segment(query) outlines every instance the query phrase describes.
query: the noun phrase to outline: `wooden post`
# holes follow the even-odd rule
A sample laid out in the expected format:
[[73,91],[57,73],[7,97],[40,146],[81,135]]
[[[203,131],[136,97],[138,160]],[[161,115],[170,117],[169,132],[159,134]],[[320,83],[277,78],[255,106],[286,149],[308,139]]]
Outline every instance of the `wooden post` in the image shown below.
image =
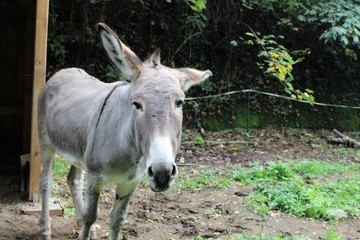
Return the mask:
[[40,176],[41,168],[41,160],[39,144],[37,125],[37,108],[38,98],[39,94],[45,83],[46,73],[46,64],[47,42],[48,16],[49,0],[37,0],[36,15],[36,30],[35,41],[34,64],[33,94],[32,107],[31,137],[30,164],[29,196],[29,200],[33,200],[33,194],[38,194],[38,184]]

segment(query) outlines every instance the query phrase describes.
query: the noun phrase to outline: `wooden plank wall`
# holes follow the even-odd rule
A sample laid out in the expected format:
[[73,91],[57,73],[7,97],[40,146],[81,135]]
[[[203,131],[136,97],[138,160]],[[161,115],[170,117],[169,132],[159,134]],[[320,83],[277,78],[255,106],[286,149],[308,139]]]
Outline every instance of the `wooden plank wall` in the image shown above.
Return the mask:
[[32,112],[31,135],[30,175],[29,190],[29,200],[32,200],[34,194],[38,194],[38,182],[40,177],[41,165],[41,158],[39,148],[38,134],[37,127],[37,102],[38,96],[45,83],[46,71],[46,60],[47,40],[48,18],[48,14],[49,0],[37,0],[36,23],[35,51],[34,64],[34,78],[33,91]]

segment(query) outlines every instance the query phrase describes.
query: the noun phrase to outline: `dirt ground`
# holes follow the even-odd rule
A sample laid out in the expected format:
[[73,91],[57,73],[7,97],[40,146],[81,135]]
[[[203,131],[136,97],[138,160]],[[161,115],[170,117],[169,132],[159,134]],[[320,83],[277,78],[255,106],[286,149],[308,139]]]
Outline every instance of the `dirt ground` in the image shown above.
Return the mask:
[[[158,240],[167,239],[184,239],[200,235],[204,237],[221,238],[236,233],[259,234],[272,234],[279,233],[290,236],[304,236],[308,239],[323,239],[329,226],[328,222],[311,219],[294,217],[276,212],[272,212],[264,218],[256,214],[247,206],[243,202],[244,197],[254,186],[241,186],[233,184],[226,188],[216,189],[204,188],[197,190],[179,190],[174,188],[164,193],[153,193],[141,183],[132,199],[128,215],[121,234],[121,239],[133,240],[138,239]],[[184,143],[177,158],[179,165],[179,171],[187,173],[195,169],[224,169],[229,168],[233,165],[249,166],[256,161],[262,164],[272,161],[311,159],[326,161],[339,161],[360,162],[359,157],[355,154],[357,150],[338,145],[327,144],[328,137],[334,135],[329,131],[311,131],[284,129],[276,130],[254,130],[249,134],[245,134],[243,130],[233,130],[220,133],[202,132],[197,133],[185,131],[188,141],[194,141],[194,135],[201,135],[210,142],[203,146],[192,143]],[[22,214],[20,209],[28,203],[20,200],[20,181],[18,176],[2,176],[0,192],[0,239],[36,239],[36,233],[38,229],[38,216],[30,216]],[[108,216],[111,210],[114,193],[114,187],[110,185],[105,188],[100,200],[100,217],[96,223],[100,228],[98,232],[98,239],[106,239],[108,228]],[[69,239],[76,238],[75,230],[75,221],[73,217],[67,220],[62,217],[53,216],[52,221],[53,239]],[[345,239],[360,239],[360,221],[359,216],[350,216],[333,225],[335,231]],[[68,188],[61,182],[60,187],[64,186],[66,192]],[[220,213],[213,209],[221,209]],[[69,193],[63,193],[65,198]],[[346,149],[346,154],[341,153]],[[231,143],[226,141],[236,141]]]

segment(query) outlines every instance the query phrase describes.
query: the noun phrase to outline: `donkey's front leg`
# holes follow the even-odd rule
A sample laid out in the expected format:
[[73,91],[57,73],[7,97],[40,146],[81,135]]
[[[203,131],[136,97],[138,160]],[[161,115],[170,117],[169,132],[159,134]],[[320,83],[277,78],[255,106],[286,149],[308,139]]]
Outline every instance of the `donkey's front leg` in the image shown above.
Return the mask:
[[42,146],[42,150],[41,154],[42,158],[42,167],[39,186],[40,194],[41,194],[42,208],[41,216],[39,222],[40,230],[39,235],[39,239],[46,240],[51,238],[51,234],[49,208],[49,198],[51,190],[52,180],[52,167],[55,159],[54,152],[50,150],[50,147],[43,144]]
[[82,224],[81,233],[78,239],[81,240],[85,240],[89,239],[90,231],[92,225],[96,220],[98,216],[98,202],[101,188],[102,188],[101,182],[101,178],[95,174],[88,172],[87,177],[87,183],[85,200],[85,204],[82,215]]
[[137,185],[138,184],[134,184],[134,185],[124,187],[119,185],[117,187],[115,201],[110,217],[110,230],[109,239],[112,240],[117,240],[118,238],[119,233],[122,227],[122,225],[127,215],[128,207],[131,197]]

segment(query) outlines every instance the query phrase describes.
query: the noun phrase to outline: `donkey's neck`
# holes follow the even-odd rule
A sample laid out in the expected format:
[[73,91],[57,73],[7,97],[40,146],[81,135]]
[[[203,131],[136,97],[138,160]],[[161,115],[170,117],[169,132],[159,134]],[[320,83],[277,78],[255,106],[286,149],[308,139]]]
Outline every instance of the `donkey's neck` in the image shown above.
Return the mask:
[[121,162],[125,161],[131,163],[131,162],[136,164],[140,160],[141,156],[136,147],[135,141],[134,120],[134,110],[130,99],[131,85],[125,82],[121,82],[113,87],[104,100],[98,114],[94,131],[92,150],[92,154],[97,157],[94,159],[102,159],[101,162]]

